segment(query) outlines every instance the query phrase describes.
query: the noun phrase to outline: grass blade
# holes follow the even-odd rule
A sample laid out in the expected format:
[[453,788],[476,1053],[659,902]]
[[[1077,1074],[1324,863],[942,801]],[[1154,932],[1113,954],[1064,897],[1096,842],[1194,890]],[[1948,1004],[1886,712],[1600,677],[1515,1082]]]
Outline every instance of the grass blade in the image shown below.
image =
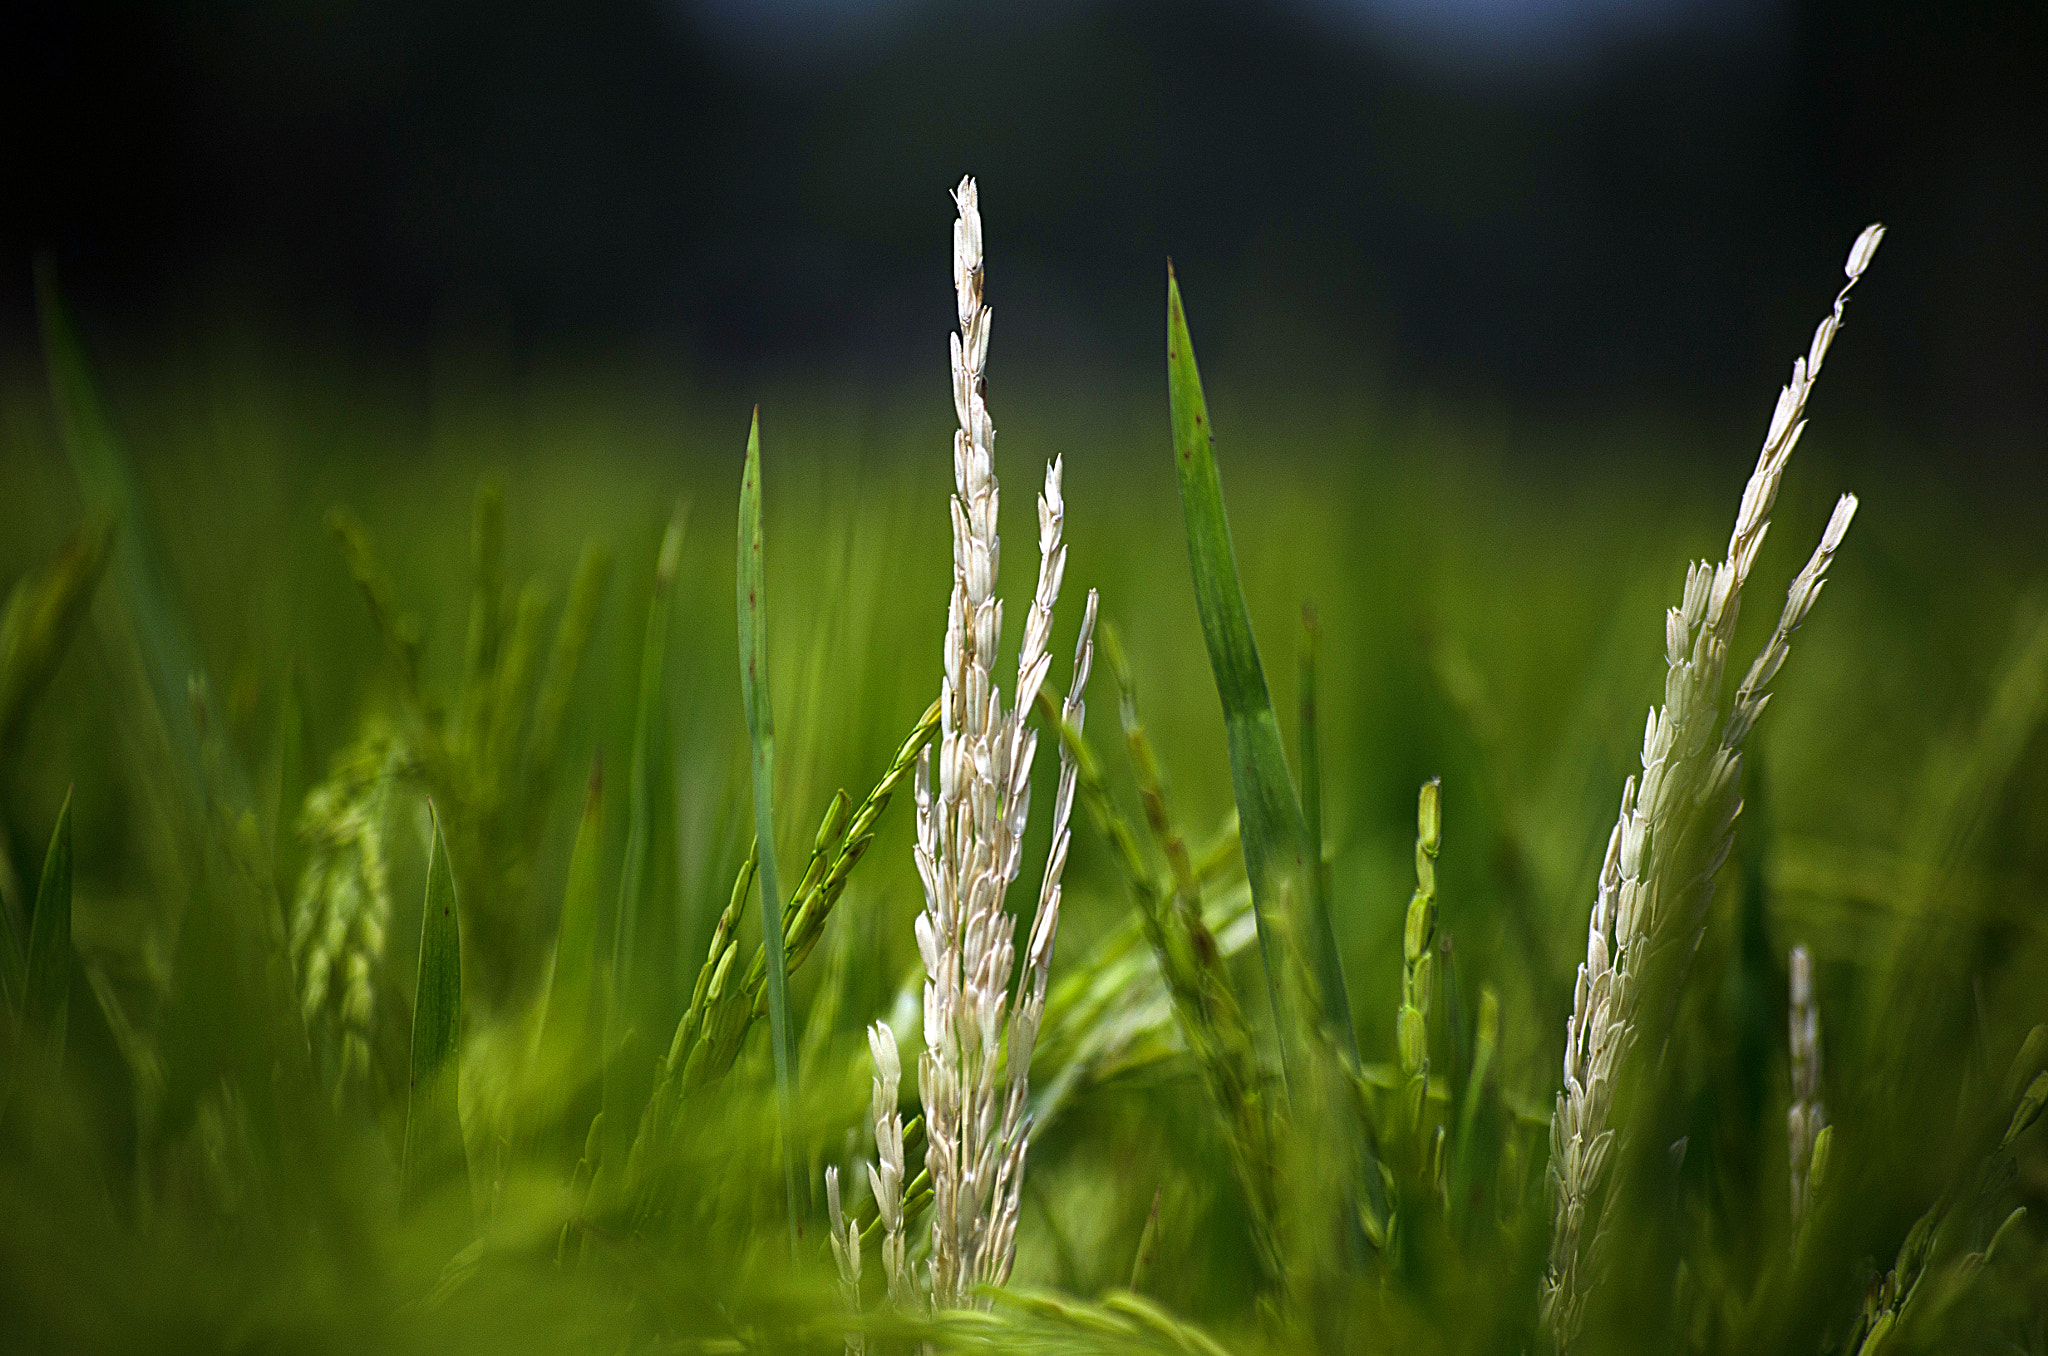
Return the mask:
[[72,957],[72,793],[68,791],[47,851],[36,899],[26,960],[24,1014],[30,1029],[42,1032],[54,1059],[61,1060],[65,1036]]
[[1325,1022],[1340,1051],[1356,1064],[1356,1042],[1340,960],[1303,813],[1296,796],[1237,571],[1213,447],[1213,434],[1177,283],[1168,264],[1168,373],[1172,431],[1190,561],[1202,628],[1224,714],[1245,862],[1255,901],[1262,956],[1278,1020],[1289,1023],[1277,978],[1274,929],[1285,925],[1275,908],[1289,881],[1299,881],[1294,897],[1308,899],[1305,938]]
[[667,636],[687,517],[686,502],[678,498],[659,546],[643,641],[631,756],[628,769],[626,847],[613,926],[609,1004],[605,1013],[602,1102],[606,1126],[603,1160],[623,1165],[656,1083],[651,1061],[644,1057],[649,1035],[665,1026],[678,1001],[675,964],[681,945],[673,889],[676,866],[669,846],[673,832],[672,746],[670,741]]
[[767,664],[765,613],[765,571],[762,540],[759,417],[756,406],[747,441],[739,511],[736,597],[743,696],[751,750],[756,835],[759,846],[758,876],[761,893],[771,1043],[780,1114],[792,1255],[797,1247],[798,1210],[791,1019],[784,937],[784,905],[776,869],[773,802],[774,739]]
[[580,1055],[598,1028],[599,1006],[598,936],[602,861],[603,816],[602,759],[593,761],[585,802],[570,857],[552,973],[538,1032],[539,1040]]
[[401,1196],[413,1202],[435,1177],[467,1166],[458,1105],[462,987],[460,930],[455,881],[438,812],[429,801],[432,827],[410,1050],[410,1087],[401,1168]]
[[582,550],[537,695],[527,753],[526,776],[530,815],[536,815],[545,804],[559,740],[579,668],[588,650],[611,567],[610,551],[597,542],[588,542]]
[[1329,891],[1323,855],[1324,839],[1318,717],[1317,682],[1320,635],[1317,614],[1312,604],[1304,603],[1302,611],[1302,627],[1298,663],[1298,711],[1297,748],[1300,761],[1300,787],[1302,814],[1312,861],[1323,882],[1321,892],[1326,899]]
[[[626,850],[613,936],[612,981],[614,995],[638,995],[641,1010],[614,1013],[619,1026],[611,1045],[643,1016],[670,1012],[668,980],[670,969],[660,933],[652,937],[646,976],[641,974],[642,929],[658,921],[651,916],[664,864],[654,845],[665,817],[657,803],[668,792],[667,635],[687,513],[684,503],[678,500],[660,545],[643,645],[631,759],[628,774]],[[638,1107],[611,1118],[614,1128],[633,1122]]]

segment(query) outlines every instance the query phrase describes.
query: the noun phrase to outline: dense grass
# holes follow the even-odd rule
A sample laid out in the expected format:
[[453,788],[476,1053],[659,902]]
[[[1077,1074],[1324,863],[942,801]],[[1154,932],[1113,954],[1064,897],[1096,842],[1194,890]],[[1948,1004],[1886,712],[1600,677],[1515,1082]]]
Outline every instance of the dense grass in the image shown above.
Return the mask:
[[[742,397],[664,398],[651,377],[446,379],[422,402],[319,359],[294,369],[248,354],[102,372],[115,440],[73,451],[41,373],[18,369],[0,397],[0,573],[41,572],[76,527],[119,519],[92,611],[0,755],[10,938],[26,952],[44,853],[69,791],[72,964],[59,1050],[45,1008],[9,1009],[0,1101],[0,1322],[21,1349],[693,1350],[840,1344],[845,1312],[823,1244],[822,1165],[868,1159],[866,1022],[915,1036],[909,788],[880,811],[864,854],[843,830],[936,694],[948,572],[944,388],[882,405],[768,394],[762,416],[776,863],[792,900],[850,856],[843,894],[790,974],[803,1240],[792,1268],[768,1021],[752,1022],[723,1078],[714,1033],[759,939],[759,901],[738,908],[728,999],[696,986],[747,865],[756,805],[736,646],[733,516],[747,431]],[[1753,449],[1654,424],[1583,431],[1591,453],[1433,414],[1254,396],[1206,372],[1242,582],[1289,762],[1296,770],[1300,605],[1316,605],[1320,797],[1331,909],[1367,1092],[1298,1078],[1272,1154],[1279,1277],[1270,1276],[1231,1131],[1164,1001],[1114,845],[1078,813],[1046,1035],[1013,1301],[926,1329],[925,1340],[997,1349],[1174,1347],[1194,1323],[1223,1345],[1523,1351],[1543,1344],[1535,1301],[1550,1231],[1546,1126],[1599,855],[1662,677],[1662,620],[1689,558],[1718,552]],[[1627,1105],[1657,1142],[1626,1164],[1614,1272],[1587,1348],[1841,1350],[1923,1215],[1940,1221],[1921,1293],[1880,1342],[1963,1350],[2048,1351],[2046,1220],[2002,1221],[2048,1192],[2041,1130],[1997,1149],[2018,1095],[2007,1070],[2048,1008],[2040,907],[2048,876],[2048,624],[2037,553],[2014,506],[1958,499],[1914,462],[1868,463],[1829,424],[1825,389],[1765,547],[1735,653],[1747,662],[1849,466],[1864,507],[1754,741],[1746,808],[1672,1032]],[[1144,827],[1154,791],[1197,858],[1234,822],[1229,752],[1191,584],[1163,392],[1078,412],[1063,398],[1000,400],[1010,597],[1029,587],[1025,492],[1052,451],[1065,453],[1070,597],[1095,586],[1123,657],[1097,669],[1087,738],[1145,871],[1173,878]],[[1785,954],[1797,942],[1814,951],[1833,1146],[1815,1215],[1795,1244],[1787,1207]],[[1442,778],[1426,1105],[1455,1132],[1459,1162],[1435,1169],[1411,1114],[1394,1028],[1414,976],[1402,940],[1416,886],[1417,786]],[[460,1148],[424,1127],[414,1000],[446,966],[424,901],[461,896]],[[310,940],[289,935],[307,870],[389,882],[382,946],[334,933],[368,961],[304,1005]],[[1318,1134],[1319,1100],[1369,1110],[1379,1236],[1325,1247],[1313,1212],[1348,1171]],[[1241,921],[1218,927],[1262,1068],[1281,1065],[1258,950]],[[597,609],[555,733],[540,748],[553,639],[577,577]],[[1202,901],[1240,914],[1243,877],[1225,839]],[[1166,782],[1134,775],[1118,684]],[[1046,826],[1038,812],[1012,907],[1027,909]],[[676,517],[670,592],[650,625],[664,527]],[[432,796],[453,869],[429,892]],[[1059,1006],[1061,980],[1093,973],[1103,1002]],[[686,1012],[709,1054],[668,1058]],[[351,570],[372,579],[390,613],[382,630]],[[356,522],[353,557],[328,524],[337,504]],[[364,820],[375,821],[379,866],[360,865]],[[1110,1297],[1128,1285],[1177,1319]]]

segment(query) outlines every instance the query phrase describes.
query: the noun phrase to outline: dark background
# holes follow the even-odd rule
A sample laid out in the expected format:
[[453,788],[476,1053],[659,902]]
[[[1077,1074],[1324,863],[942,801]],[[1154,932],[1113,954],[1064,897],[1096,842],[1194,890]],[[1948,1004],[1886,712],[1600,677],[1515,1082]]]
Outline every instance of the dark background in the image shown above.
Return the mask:
[[32,340],[29,258],[48,247],[90,331],[158,347],[225,315],[279,336],[313,335],[400,357],[474,330],[533,355],[590,358],[653,345],[712,379],[796,372],[883,381],[928,369],[950,323],[947,189],[964,170],[981,178],[1003,365],[1010,371],[1157,381],[1163,256],[1176,256],[1205,345],[1248,367],[1572,414],[1643,403],[1759,420],[1781,363],[1803,344],[1856,230],[1874,218],[1894,228],[1857,311],[1859,354],[1828,395],[1947,455],[2038,461],[2048,404],[2048,6],[1833,0],[1272,0],[1259,4],[1060,0],[1013,6],[886,0],[588,0],[558,7],[470,0],[119,5],[88,1],[13,12],[0,58],[8,207],[0,217],[0,342]]

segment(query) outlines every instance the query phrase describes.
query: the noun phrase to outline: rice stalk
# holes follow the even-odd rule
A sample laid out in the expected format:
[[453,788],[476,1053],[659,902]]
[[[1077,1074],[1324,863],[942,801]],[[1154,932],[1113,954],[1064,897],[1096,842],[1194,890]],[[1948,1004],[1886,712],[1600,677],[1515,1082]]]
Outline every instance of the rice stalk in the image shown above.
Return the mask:
[[[983,375],[992,318],[982,299],[982,225],[975,182],[965,177],[955,191],[954,269],[960,328],[950,341],[958,429],[954,439],[955,496],[952,501],[954,564],[943,669],[938,756],[921,755],[917,770],[918,839],[915,855],[927,902],[915,925],[925,974],[920,1085],[933,1194],[930,1302],[944,1310],[978,1303],[978,1287],[1006,1281],[1012,1262],[1029,1128],[1025,1111],[1032,1052],[1043,1014],[1077,772],[1070,755],[1062,751],[1050,847],[1021,976],[1012,999],[1013,925],[1002,905],[1019,868],[1037,734],[1024,719],[1051,663],[1047,647],[1065,563],[1060,461],[1049,464],[1038,503],[1040,564],[1019,653],[1014,707],[1006,710],[994,677],[1003,605],[994,592],[1000,559],[998,490]],[[1097,602],[1090,592],[1063,718],[1080,728]]]
[[1541,1293],[1546,1320],[1559,1351],[1569,1350],[1582,1327],[1586,1299],[1602,1271],[1606,1176],[1625,1128],[1612,1123],[1612,1096],[1636,1038],[1645,972],[1653,959],[1675,944],[1680,973],[1695,943],[1713,877],[1729,851],[1740,801],[1741,743],[1768,700],[1767,688],[1789,651],[1789,639],[1821,591],[1826,569],[1857,506],[1853,495],[1840,499],[1815,552],[1793,581],[1773,636],[1743,677],[1715,742],[1724,667],[1743,587],[1761,545],[1786,464],[1803,431],[1807,399],[1843,318],[1843,307],[1884,234],[1876,225],[1859,235],[1845,265],[1846,282],[1781,392],[1755,468],[1744,491],[1723,563],[1690,565],[1681,605],[1667,611],[1665,703],[1648,714],[1639,777],[1627,779],[1619,817],[1608,843],[1566,1033],[1563,1083],[1552,1118],[1550,1173],[1555,1203],[1553,1242]]
[[[686,1098],[729,1071],[753,1022],[767,1015],[765,987],[767,964],[765,947],[758,947],[742,970],[735,929],[758,864],[758,842],[741,867],[731,903],[718,920],[689,1003],[677,1028],[662,1076],[676,1078],[670,1097]],[[835,794],[822,819],[805,872],[791,892],[785,948],[786,964],[793,972],[808,958],[857,866],[873,842],[876,825],[896,790],[913,774],[919,755],[939,726],[939,704],[932,703],[899,746],[883,774],[855,808],[843,790]]]

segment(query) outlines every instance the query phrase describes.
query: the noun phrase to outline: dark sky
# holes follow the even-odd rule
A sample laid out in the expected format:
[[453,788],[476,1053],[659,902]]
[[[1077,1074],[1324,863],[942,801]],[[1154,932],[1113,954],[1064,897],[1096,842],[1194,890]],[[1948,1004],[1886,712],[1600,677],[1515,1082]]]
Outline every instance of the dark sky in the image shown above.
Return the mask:
[[1856,230],[1879,217],[1894,229],[1860,306],[1859,363],[1834,393],[1917,432],[2039,455],[2048,402],[2048,6],[1833,0],[1211,0],[1043,0],[1027,6],[892,0],[589,0],[553,6],[471,0],[276,0],[135,6],[81,0],[12,15],[0,58],[8,210],[0,218],[0,334],[27,336],[29,257],[50,248],[89,328],[157,344],[221,308],[401,355],[478,326],[538,353],[601,354],[653,340],[725,375],[797,366],[880,380],[929,362],[947,321],[948,186],[965,170],[980,177],[1005,365],[1156,377],[1162,260],[1174,254],[1210,347],[1259,363],[1571,411],[1642,400],[1720,401],[1745,412],[1812,325]]

